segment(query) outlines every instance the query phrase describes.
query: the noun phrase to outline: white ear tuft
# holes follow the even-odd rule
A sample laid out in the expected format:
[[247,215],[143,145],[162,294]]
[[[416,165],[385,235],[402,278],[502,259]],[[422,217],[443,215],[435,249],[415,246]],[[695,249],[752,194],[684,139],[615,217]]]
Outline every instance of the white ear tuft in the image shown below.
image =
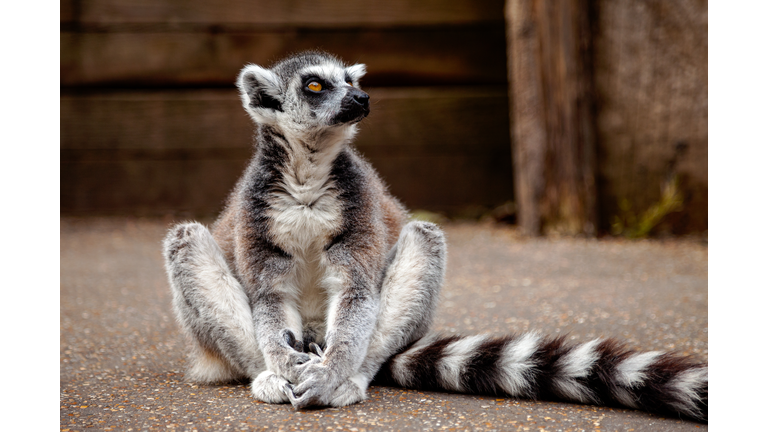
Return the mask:
[[266,96],[270,99],[281,101],[280,81],[276,74],[269,70],[256,65],[251,64],[244,67],[241,71],[237,79],[236,84],[240,91],[244,106],[256,107],[261,105]]
[[365,64],[356,64],[348,67],[347,66],[346,71],[352,79],[352,80],[356,82],[366,74],[367,70]]

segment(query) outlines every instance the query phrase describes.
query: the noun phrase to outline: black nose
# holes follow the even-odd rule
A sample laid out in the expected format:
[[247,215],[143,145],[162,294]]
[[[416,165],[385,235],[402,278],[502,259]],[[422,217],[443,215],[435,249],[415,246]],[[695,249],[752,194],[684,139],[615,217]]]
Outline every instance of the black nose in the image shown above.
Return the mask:
[[366,109],[369,107],[369,95],[361,90],[353,88],[348,91],[348,96],[351,96],[353,102],[357,104]]
[[331,124],[354,122],[360,121],[368,115],[370,111],[369,104],[369,95],[358,89],[354,88],[350,88],[342,99],[339,111],[331,121]]

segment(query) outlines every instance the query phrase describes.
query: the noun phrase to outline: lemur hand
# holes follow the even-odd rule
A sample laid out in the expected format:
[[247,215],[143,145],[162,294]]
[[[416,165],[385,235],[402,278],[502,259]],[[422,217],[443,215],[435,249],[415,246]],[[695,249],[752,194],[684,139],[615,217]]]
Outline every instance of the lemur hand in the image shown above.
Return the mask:
[[[310,355],[314,357],[312,361],[299,366],[300,372],[297,385],[290,385],[286,386],[285,392],[295,409],[306,408],[312,406],[327,406],[338,384],[334,373],[327,365],[322,362],[323,357],[323,353],[319,346],[313,343],[310,346]],[[317,358],[322,361],[313,361]]]
[[307,365],[319,363],[322,359],[314,353],[303,353],[303,342],[296,339],[292,331],[286,329],[283,333],[283,343],[280,344],[280,351],[279,359],[276,363],[277,371],[281,376],[290,382],[295,383],[300,382],[303,369]]

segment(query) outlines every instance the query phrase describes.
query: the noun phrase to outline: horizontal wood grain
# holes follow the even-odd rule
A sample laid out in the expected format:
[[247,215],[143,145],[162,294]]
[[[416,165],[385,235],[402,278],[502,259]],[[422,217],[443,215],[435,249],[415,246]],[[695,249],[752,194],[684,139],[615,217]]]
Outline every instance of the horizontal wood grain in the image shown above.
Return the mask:
[[61,149],[149,149],[156,150],[172,148],[248,148],[253,128],[251,121],[243,109],[236,91],[232,90],[200,90],[122,91],[81,94],[64,92],[60,98],[61,120]]
[[[159,213],[181,209],[211,214],[217,211],[238,177],[251,153],[253,127],[244,112],[234,90],[165,90],[133,92],[124,91],[89,94],[65,92],[61,97],[61,208],[63,213],[113,213],[128,212]],[[506,88],[502,87],[439,87],[435,88],[367,88],[372,100],[372,114],[361,123],[355,146],[372,162],[395,194],[411,207],[453,212],[468,206],[491,207],[512,199],[511,166]]]
[[60,33],[61,58],[60,65],[61,85],[66,87],[89,86],[147,87],[206,86],[231,86],[241,68],[248,63],[267,65],[293,52],[311,49],[322,49],[333,53],[350,63],[366,63],[369,72],[363,83],[370,86],[427,85],[506,84],[506,68],[504,25],[429,29],[419,28],[397,29],[355,29],[331,31],[308,30],[211,32],[205,31],[155,32],[83,32],[65,31]]
[[88,23],[152,23],[157,22],[180,23],[247,23],[267,25],[337,26],[366,26],[423,25],[489,22],[503,22],[503,0],[390,0],[385,2],[374,0],[334,0],[328,1],[302,0],[223,0],[217,1],[195,0],[80,0],[78,21]]

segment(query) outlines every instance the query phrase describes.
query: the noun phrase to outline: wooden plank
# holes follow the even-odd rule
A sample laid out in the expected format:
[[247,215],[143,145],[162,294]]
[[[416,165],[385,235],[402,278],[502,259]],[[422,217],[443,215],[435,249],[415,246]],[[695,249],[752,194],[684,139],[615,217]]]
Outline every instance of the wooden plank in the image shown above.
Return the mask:
[[60,0],[60,23],[71,23],[77,20],[76,12],[76,0]]
[[[159,213],[176,210],[215,213],[238,177],[250,153],[252,129],[234,90],[114,92],[81,95],[66,93],[61,96],[61,212],[66,213],[100,212],[105,213]],[[511,168],[506,89],[502,87],[485,88],[456,88],[368,89],[373,105],[372,113],[361,125],[355,145],[373,163],[395,194],[411,207],[450,212],[456,212],[468,206],[492,207],[512,199]]]
[[596,235],[597,224],[595,150],[591,74],[591,53],[590,8],[585,0],[562,0],[556,1],[517,0],[508,2],[511,97],[513,101],[513,113],[515,156],[516,194],[521,226],[529,234],[537,235],[547,231],[569,234]]
[[129,150],[134,149],[144,149],[161,150],[166,149],[225,148],[249,148],[253,129],[252,122],[243,109],[235,88],[228,90],[145,91],[137,92],[123,91],[85,94],[65,93],[60,96],[61,140],[61,149]]
[[461,215],[467,210],[483,209],[487,211],[513,199],[511,164],[510,152],[508,148],[499,147],[477,150],[465,147],[463,151],[450,154],[434,154],[416,155],[388,150],[386,155],[378,156],[368,147],[360,147],[363,153],[374,166],[389,185],[389,190],[410,209],[423,209],[444,213],[452,216]]
[[524,232],[530,235],[541,234],[541,213],[538,203],[543,193],[545,185],[543,173],[546,153],[546,129],[540,79],[540,58],[537,54],[540,45],[537,39],[537,27],[532,0],[509,1],[505,10],[508,23],[509,74],[512,123],[513,128],[512,135],[515,183],[515,200],[517,207],[517,220]]
[[[251,148],[252,123],[243,109],[236,90],[207,90],[116,91],[80,94],[76,92],[64,92],[60,98],[61,124],[61,149],[93,149],[97,150]],[[364,88],[371,96],[372,112],[361,125],[357,140],[361,146],[403,146],[407,149],[416,146],[440,145],[449,147],[453,144],[478,148],[498,145],[499,139],[504,140],[501,127],[508,124],[505,87],[439,87],[435,88]]]
[[663,185],[673,178],[678,178],[679,192],[684,199],[682,211],[671,214],[662,221],[657,231],[674,233],[699,232],[707,230],[708,212],[708,67],[707,42],[708,26],[707,3],[695,0],[631,2],[615,2],[599,1],[600,12],[595,41],[595,82],[599,105],[597,124],[601,213],[604,217],[603,230],[609,230],[616,219],[631,215],[638,217],[661,199]]
[[61,50],[60,73],[62,86],[175,86],[184,85],[207,86],[230,86],[244,64],[253,63],[267,65],[293,52],[319,48],[333,53],[350,63],[359,62],[366,63],[369,71],[363,82],[368,86],[427,85],[506,84],[505,35],[503,25],[464,28],[359,29],[324,31],[315,30],[297,31],[211,32],[146,32],[93,33],[62,32],[60,38]]
[[[61,214],[161,214],[173,212],[189,212],[213,215],[221,210],[224,200],[242,172],[247,160],[201,159],[184,160],[135,160],[77,161],[61,160]],[[472,153],[468,151],[461,154],[416,156],[400,154],[377,157],[366,154],[366,158],[373,164],[388,184],[390,191],[412,209],[425,209],[453,215],[462,213],[467,208],[488,210],[512,199],[511,187],[497,187],[510,184],[511,175],[508,151],[501,148],[491,152]]]
[[390,189],[410,208],[422,208],[454,214],[469,206],[490,208],[511,200],[513,195],[509,130],[508,103],[505,87],[473,88],[376,89],[370,91],[374,109],[368,119],[362,123],[356,145],[371,161],[390,185]]
[[382,26],[427,25],[503,22],[503,0],[422,0],[417,2],[409,0],[391,0],[384,2],[373,0],[340,0],[319,2],[311,0],[222,0],[218,1],[192,0],[80,0],[80,6],[82,11],[81,22],[109,24],[122,23],[155,23],[160,22],[177,24],[192,23],[197,24],[202,23],[219,24],[231,23],[242,24],[308,26]]
[[244,160],[141,160],[73,161],[61,159],[61,214],[115,214],[154,215],[178,211],[211,214],[220,209],[225,199],[245,165]]

